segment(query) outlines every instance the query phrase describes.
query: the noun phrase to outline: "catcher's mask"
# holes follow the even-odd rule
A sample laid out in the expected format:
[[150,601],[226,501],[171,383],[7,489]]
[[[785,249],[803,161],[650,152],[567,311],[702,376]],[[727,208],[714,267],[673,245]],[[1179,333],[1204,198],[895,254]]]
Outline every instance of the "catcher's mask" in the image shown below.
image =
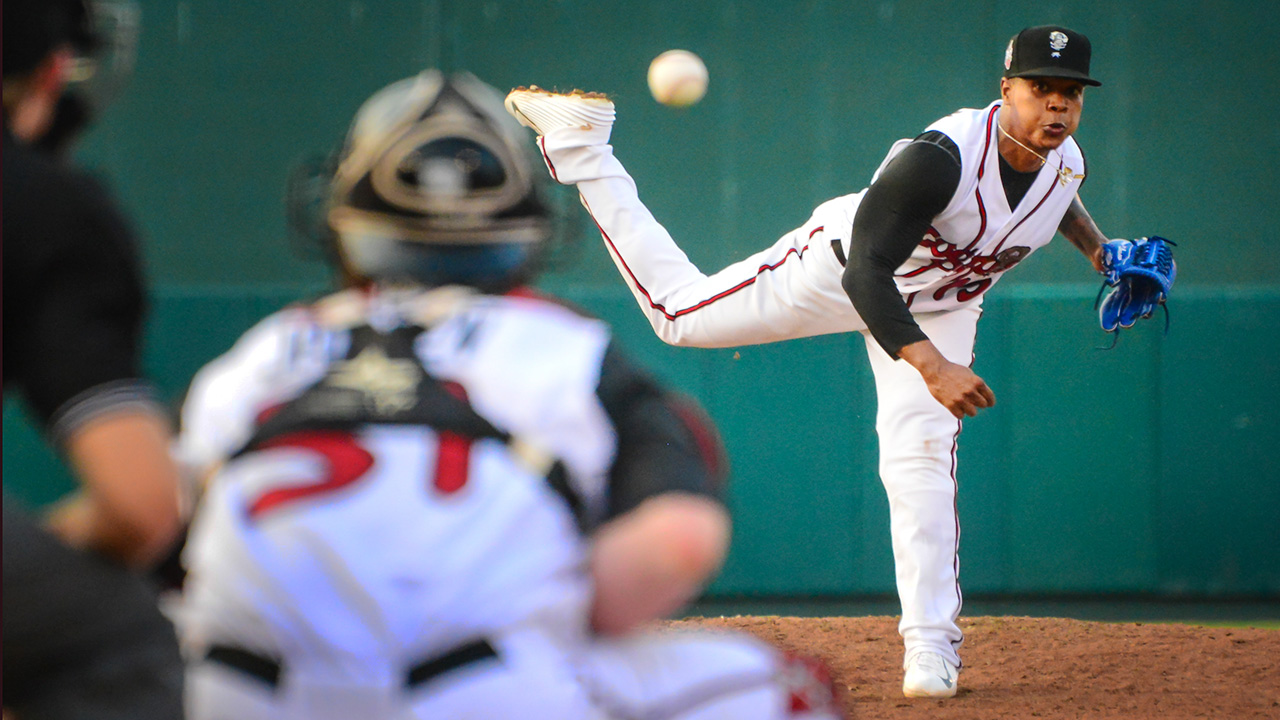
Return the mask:
[[356,115],[332,177],[327,204],[327,224],[336,236],[339,256],[348,273],[356,279],[430,286],[462,284],[497,293],[529,280],[552,229],[543,173],[537,173],[526,133],[502,108],[502,95],[467,72],[446,77],[436,70],[428,70],[390,85],[368,99]]

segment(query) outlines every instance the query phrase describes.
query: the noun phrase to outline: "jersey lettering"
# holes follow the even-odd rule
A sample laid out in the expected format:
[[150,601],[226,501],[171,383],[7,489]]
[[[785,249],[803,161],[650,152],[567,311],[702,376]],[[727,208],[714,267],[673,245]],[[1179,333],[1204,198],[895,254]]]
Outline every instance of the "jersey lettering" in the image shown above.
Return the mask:
[[[929,250],[931,258],[929,263],[900,275],[908,278],[918,276],[932,270],[940,270],[955,277],[932,293],[933,299],[941,301],[950,292],[955,291],[958,302],[966,302],[982,295],[993,283],[991,275],[1008,270],[1019,262],[1031,252],[1030,248],[1016,247],[1003,250],[996,254],[986,255],[979,254],[967,247],[963,248],[942,238],[932,228],[924,237],[920,245]],[[915,299],[913,294],[909,300]]]

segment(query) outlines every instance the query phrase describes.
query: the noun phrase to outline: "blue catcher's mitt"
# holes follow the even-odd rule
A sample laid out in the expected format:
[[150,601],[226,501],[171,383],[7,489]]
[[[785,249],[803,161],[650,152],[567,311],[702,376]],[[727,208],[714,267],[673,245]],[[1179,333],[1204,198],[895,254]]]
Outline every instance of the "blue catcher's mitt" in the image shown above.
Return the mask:
[[[1140,319],[1150,317],[1158,305],[1163,308],[1176,277],[1177,269],[1172,254],[1173,242],[1158,236],[1133,240],[1111,240],[1102,247],[1104,284],[1099,293],[1099,319],[1102,329],[1107,332],[1116,332],[1121,328],[1130,328]],[[1108,287],[1112,288],[1104,299],[1101,295]],[[1166,331],[1168,327],[1168,312],[1165,307]]]

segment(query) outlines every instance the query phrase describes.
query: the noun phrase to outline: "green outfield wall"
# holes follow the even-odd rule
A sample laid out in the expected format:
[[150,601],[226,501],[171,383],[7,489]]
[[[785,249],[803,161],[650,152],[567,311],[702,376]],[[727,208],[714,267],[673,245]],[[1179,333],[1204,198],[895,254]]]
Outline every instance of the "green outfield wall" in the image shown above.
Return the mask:
[[[999,286],[988,299],[979,330],[976,369],[996,391],[997,406],[966,422],[959,450],[962,578],[969,593],[1032,594],[1150,593],[1186,597],[1280,595],[1280,489],[1276,465],[1280,364],[1272,338],[1280,313],[1280,290],[1185,288],[1174,304],[1170,335],[1154,322],[1124,333],[1114,350],[1092,319],[1092,286]],[[716,350],[671,348],[654,338],[629,294],[620,289],[562,293],[615,325],[626,348],[664,379],[701,401],[717,420],[731,458],[730,500],[736,522],[733,551],[713,594],[778,596],[879,594],[893,591],[887,503],[877,477],[873,385],[861,335],[821,337],[763,346]],[[170,292],[159,295],[150,333],[149,368],[167,396],[177,400],[191,375],[261,316],[306,293],[294,288]],[[64,471],[10,404],[4,418],[5,489],[40,504],[70,486]]]
[[[981,107],[996,98],[1005,42],[1022,26],[1052,22],[1070,25],[1092,37],[1099,88],[1089,88],[1078,138],[1090,163],[1081,198],[1109,237],[1161,234],[1176,241],[1179,270],[1168,337],[1160,319],[1125,334],[1111,351],[1092,310],[1095,275],[1062,238],[1027,260],[990,293],[979,331],[976,368],[998,395],[998,406],[967,422],[960,448],[961,573],[968,593],[1146,593],[1185,597],[1280,596],[1280,259],[1274,229],[1280,226],[1275,178],[1280,158],[1280,4],[1234,0],[1176,2],[875,2],[488,0],[483,2],[334,0],[205,3],[141,0],[142,30],[133,81],[85,140],[81,159],[105,175],[135,219],[153,293],[146,362],[169,400],[176,402],[192,373],[265,313],[326,287],[328,270],[292,251],[282,208],[285,180],[295,163],[338,145],[356,108],[375,89],[424,68],[467,69],[501,89],[523,84],[607,91],[619,105],[613,143],[651,208],[703,270],[716,271],[802,223],[816,203],[863,188],[891,143],[959,107]],[[861,336],[835,336],[715,351],[668,348],[653,337],[571,194],[563,192],[564,238],[543,285],[616,324],[622,343],[663,377],[700,400],[718,421],[731,455],[736,545],[713,593],[795,596],[892,592],[887,505],[876,474],[873,389]],[[39,505],[69,486],[69,480],[9,397],[4,418],[4,490]],[[708,64],[712,85],[701,104],[678,111],[655,104],[644,85],[648,60],[672,46],[696,51]]]

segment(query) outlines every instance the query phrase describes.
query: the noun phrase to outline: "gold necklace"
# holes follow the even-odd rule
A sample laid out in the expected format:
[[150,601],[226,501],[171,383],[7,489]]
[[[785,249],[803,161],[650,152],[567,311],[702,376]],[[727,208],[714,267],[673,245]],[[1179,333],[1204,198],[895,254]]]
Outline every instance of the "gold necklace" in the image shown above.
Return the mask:
[[[1085,174],[1075,174],[1072,168],[1064,166],[1056,171],[1063,186],[1067,185],[1074,180],[1084,180]],[[996,122],[999,131],[1016,144],[1036,157],[1041,160],[1041,167],[1047,165],[1047,157],[1041,155],[1015,138],[1005,130],[999,122]]]

